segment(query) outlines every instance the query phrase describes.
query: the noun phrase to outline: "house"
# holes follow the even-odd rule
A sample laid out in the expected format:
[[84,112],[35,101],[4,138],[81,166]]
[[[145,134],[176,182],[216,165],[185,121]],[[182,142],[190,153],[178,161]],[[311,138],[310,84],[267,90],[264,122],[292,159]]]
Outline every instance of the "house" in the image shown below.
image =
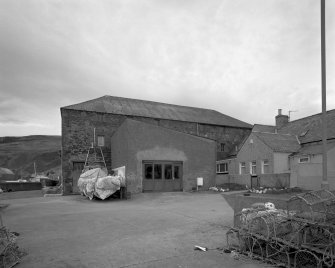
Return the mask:
[[[248,137],[238,146],[238,150],[232,156],[217,162],[217,166],[224,166],[223,173],[218,167],[216,181],[223,182],[234,182],[248,185],[252,187],[260,186],[281,187],[300,187],[304,189],[318,189],[321,187],[322,175],[322,152],[321,113],[289,122],[288,116],[282,114],[280,109],[276,118],[276,126],[258,125],[254,125],[252,131]],[[328,177],[330,188],[335,190],[335,110],[327,111],[328,166]]]
[[[129,190],[133,193],[145,191],[164,191],[179,190],[188,191],[195,187],[197,177],[203,177],[205,187],[215,184],[215,161],[225,158],[232,149],[244,139],[251,132],[251,125],[213,110],[168,104],[110,96],[104,96],[99,98],[61,108],[62,126],[62,176],[63,193],[68,194],[78,192],[76,184],[84,165],[88,149],[93,142],[101,148],[109,172],[124,165]],[[175,180],[172,186],[171,179]]]

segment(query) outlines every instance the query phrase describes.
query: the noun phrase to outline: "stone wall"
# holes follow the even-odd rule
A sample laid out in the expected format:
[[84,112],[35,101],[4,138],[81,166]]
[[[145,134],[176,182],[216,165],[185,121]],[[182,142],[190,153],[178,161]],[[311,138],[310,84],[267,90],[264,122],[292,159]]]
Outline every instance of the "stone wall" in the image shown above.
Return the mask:
[[109,114],[94,112],[89,112],[65,109],[61,108],[62,124],[62,173],[64,192],[66,194],[71,192],[73,179],[72,172],[73,162],[84,162],[89,147],[93,141],[95,127],[96,136],[101,135],[105,137],[105,146],[102,148],[106,162],[107,168],[111,171],[112,162],[111,155],[111,138],[114,133],[127,117],[133,119],[156,125],[190,134],[197,135],[215,140],[217,149],[219,152],[221,143],[225,143],[225,152],[232,150],[236,145],[240,143],[243,138],[250,133],[251,129],[210,125],[170,120],[149,118],[144,117]]

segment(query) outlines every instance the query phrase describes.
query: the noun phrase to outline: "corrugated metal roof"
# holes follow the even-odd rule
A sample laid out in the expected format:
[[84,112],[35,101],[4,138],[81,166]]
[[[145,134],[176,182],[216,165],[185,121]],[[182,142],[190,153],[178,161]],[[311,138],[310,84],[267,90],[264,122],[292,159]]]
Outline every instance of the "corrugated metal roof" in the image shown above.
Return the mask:
[[165,119],[208,124],[224,126],[247,128],[253,127],[249,124],[234,118],[218,112],[214,110],[190,107],[168,104],[149,101],[132,99],[110,96],[107,95],[102,97],[77,104],[66,106],[61,109],[65,109],[98,112],[116,114],[137,116],[161,119]]
[[256,136],[267,145],[275,152],[279,152],[292,153],[298,151],[300,147],[300,145],[296,137],[292,135],[282,134],[268,133],[254,132],[252,133]]
[[[290,122],[278,130],[279,133],[287,133],[298,136],[299,139],[302,144],[322,140],[322,123],[321,119],[322,115],[321,113],[293,121]],[[327,139],[335,139],[335,109],[327,112]]]

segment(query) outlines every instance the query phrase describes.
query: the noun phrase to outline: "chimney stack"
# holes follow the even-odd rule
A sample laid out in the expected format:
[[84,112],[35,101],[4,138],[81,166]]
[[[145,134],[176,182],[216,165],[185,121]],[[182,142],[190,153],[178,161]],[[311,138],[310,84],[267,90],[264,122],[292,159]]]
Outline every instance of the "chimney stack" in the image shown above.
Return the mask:
[[289,122],[289,116],[287,115],[283,115],[282,113],[282,109],[278,109],[278,114],[275,118],[276,124],[276,129],[280,129],[281,128]]

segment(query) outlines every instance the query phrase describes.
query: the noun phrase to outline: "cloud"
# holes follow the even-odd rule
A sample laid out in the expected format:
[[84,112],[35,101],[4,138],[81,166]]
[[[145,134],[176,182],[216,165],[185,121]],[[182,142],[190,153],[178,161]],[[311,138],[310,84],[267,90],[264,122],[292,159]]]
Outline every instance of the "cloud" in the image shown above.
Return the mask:
[[[60,107],[102,96],[107,94],[111,95],[214,109],[250,123],[271,123],[277,108],[305,111],[299,115],[306,115],[319,112],[321,86],[320,63],[320,4],[312,0],[300,1],[279,0],[193,1],[165,1],[161,0],[137,1],[132,0],[96,1],[46,1],[36,0],[18,1],[5,0],[0,2],[0,54],[1,58],[0,73],[0,120],[8,122],[32,122],[46,126],[43,131],[55,131],[60,134]],[[335,68],[335,19],[331,15],[335,9],[335,3],[330,0],[327,4],[327,28],[328,108],[335,108],[334,92],[335,78],[331,75]],[[50,119],[58,124],[54,127],[48,126]],[[21,128],[25,134],[29,131],[25,128]]]

